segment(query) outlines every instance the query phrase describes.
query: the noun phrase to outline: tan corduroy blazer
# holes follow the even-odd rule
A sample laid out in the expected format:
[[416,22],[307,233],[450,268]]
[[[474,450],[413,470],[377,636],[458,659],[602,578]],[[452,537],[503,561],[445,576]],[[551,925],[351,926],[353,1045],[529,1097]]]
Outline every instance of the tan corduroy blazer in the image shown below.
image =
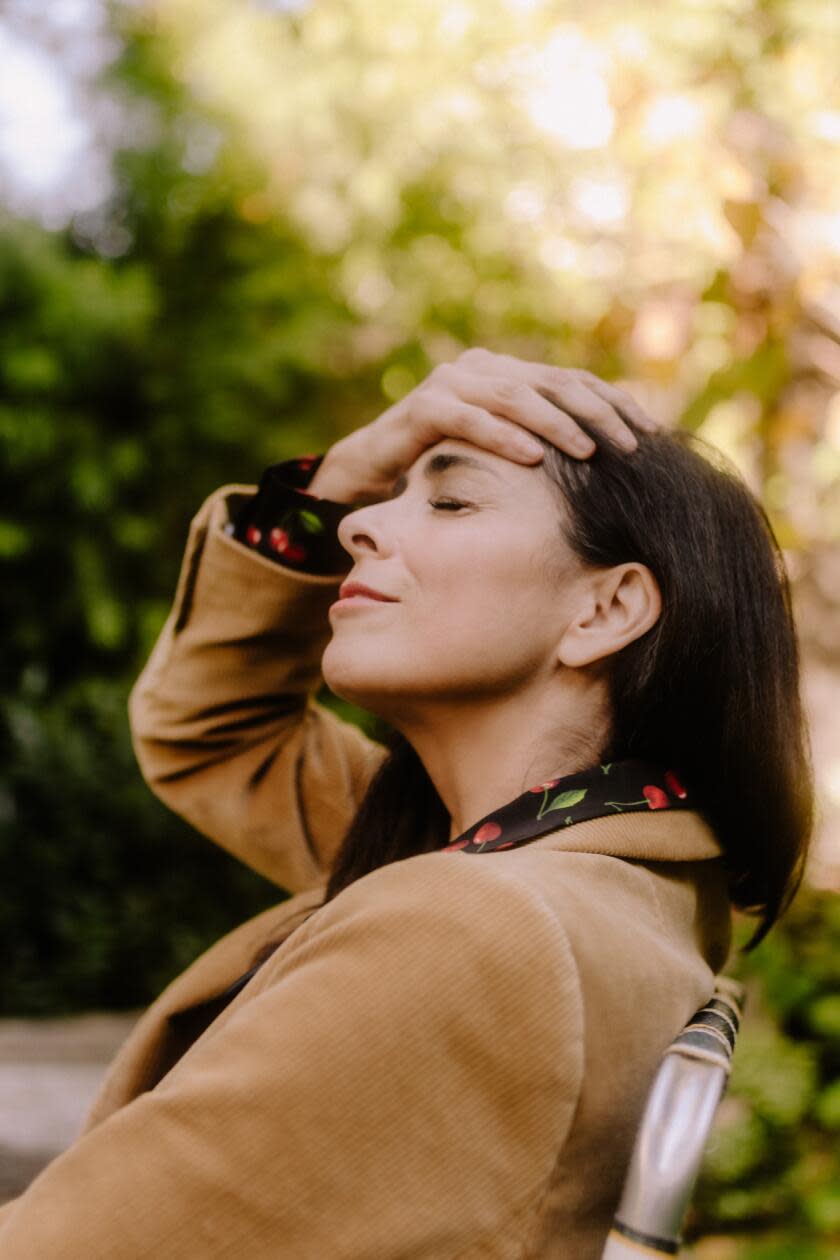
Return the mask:
[[[193,520],[173,609],[129,702],[140,767],[154,791],[202,832],[294,895],[219,941],[171,984],[142,1018],[109,1071],[82,1136],[0,1214],[1,1260],[427,1260],[595,1260],[604,1242],[644,1099],[662,1050],[707,996],[729,949],[730,913],[717,840],[695,812],[632,813],[580,823],[505,852],[424,854],[378,868],[317,910],[331,859],[385,749],[314,700],[340,577],[316,577],[273,564],[222,533],[232,502],[255,487],[228,485],[209,497]],[[259,946],[277,935],[289,937],[174,1067],[170,1015],[217,994],[248,969]]]

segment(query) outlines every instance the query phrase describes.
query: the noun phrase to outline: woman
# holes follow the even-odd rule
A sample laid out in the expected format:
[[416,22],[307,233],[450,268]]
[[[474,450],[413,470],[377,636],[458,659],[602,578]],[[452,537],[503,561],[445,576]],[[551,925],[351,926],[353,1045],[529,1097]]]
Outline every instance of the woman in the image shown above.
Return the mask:
[[[82,1136],[0,1218],[0,1253],[4,1258],[105,1257],[369,1258],[598,1257],[603,1246],[645,1096],[662,1050],[708,995],[728,953],[731,903],[760,915],[757,939],[770,928],[797,886],[811,824],[810,774],[798,692],[797,652],[784,570],[764,515],[736,476],[703,457],[687,437],[656,431],[626,395],[591,376],[471,350],[324,456],[274,466],[259,487],[223,487],[195,516],[171,614],[129,701],[139,765],[156,792],[197,827],[295,895],[220,941],[169,987],[142,1019],[112,1067]],[[334,692],[380,715],[394,728],[388,750],[314,700],[322,675]],[[536,454],[517,445],[529,433],[539,439]]]

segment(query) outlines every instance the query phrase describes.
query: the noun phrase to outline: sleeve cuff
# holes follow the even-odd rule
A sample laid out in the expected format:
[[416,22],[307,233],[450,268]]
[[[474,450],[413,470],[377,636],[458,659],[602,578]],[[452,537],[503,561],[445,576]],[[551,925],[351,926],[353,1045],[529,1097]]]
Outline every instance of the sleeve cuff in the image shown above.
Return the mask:
[[238,541],[278,564],[314,574],[328,575],[349,572],[354,561],[338,540],[338,525],[343,517],[356,509],[355,505],[337,502],[311,494],[307,488],[326,455],[322,453],[302,456],[269,466],[263,474],[256,494],[243,504],[233,521],[225,527],[225,532]]

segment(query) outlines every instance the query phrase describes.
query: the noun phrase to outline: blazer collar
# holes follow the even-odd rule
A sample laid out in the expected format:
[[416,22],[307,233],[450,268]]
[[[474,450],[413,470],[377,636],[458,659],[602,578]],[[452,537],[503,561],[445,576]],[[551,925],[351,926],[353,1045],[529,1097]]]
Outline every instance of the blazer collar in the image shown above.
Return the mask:
[[564,828],[536,839],[530,846],[531,850],[546,850],[597,854],[644,862],[683,862],[720,858],[723,854],[723,848],[712,828],[700,814],[687,809],[670,818],[666,812],[648,815],[637,813],[613,817],[600,816],[574,827]]

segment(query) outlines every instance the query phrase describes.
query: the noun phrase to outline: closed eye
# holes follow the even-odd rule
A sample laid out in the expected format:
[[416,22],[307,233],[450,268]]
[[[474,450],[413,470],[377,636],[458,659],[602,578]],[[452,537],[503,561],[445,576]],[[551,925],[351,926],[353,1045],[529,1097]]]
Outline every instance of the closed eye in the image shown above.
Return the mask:
[[429,501],[430,506],[438,510],[457,510],[461,508],[469,506],[468,504],[451,499],[438,499]]

